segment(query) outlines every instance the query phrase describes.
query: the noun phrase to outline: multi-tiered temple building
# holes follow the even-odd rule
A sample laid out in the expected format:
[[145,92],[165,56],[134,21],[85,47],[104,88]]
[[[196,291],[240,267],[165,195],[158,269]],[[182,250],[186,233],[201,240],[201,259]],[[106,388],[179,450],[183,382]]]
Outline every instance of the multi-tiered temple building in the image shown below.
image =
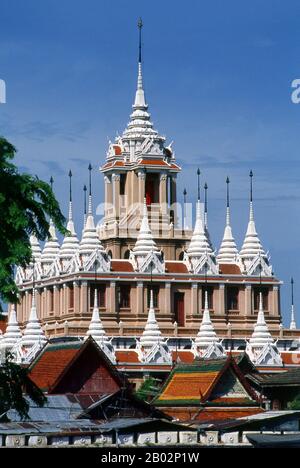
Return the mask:
[[[201,203],[199,185],[194,226],[187,229],[185,217],[186,208],[177,202],[177,180],[181,171],[171,144],[166,145],[166,139],[153,127],[144,93],[140,42],[137,88],[129,122],[122,135],[109,145],[106,157],[100,169],[105,181],[105,212],[101,223],[96,227],[93,214],[91,182],[88,207],[83,230],[74,228],[72,194],[70,189],[68,232],[60,246],[51,220],[49,237],[42,249],[37,240],[32,236],[33,262],[24,269],[18,268],[16,277],[19,288],[19,303],[16,307],[17,322],[24,328],[29,320],[34,288],[37,314],[47,336],[84,336],[89,328],[94,310],[93,323],[112,337],[134,338],[142,336],[148,317],[148,330],[154,337],[158,327],[163,337],[176,337],[185,340],[196,337],[205,311],[217,337],[241,340],[251,336],[260,308],[264,310],[264,318],[273,338],[282,335],[280,304],[280,281],[274,273],[256,230],[252,193],[252,172],[250,178],[249,220],[243,244],[239,250],[233,236],[230,215],[229,184],[227,179],[227,200],[224,235],[217,251],[212,245],[208,229],[206,204]],[[296,332],[288,330],[290,336]]]

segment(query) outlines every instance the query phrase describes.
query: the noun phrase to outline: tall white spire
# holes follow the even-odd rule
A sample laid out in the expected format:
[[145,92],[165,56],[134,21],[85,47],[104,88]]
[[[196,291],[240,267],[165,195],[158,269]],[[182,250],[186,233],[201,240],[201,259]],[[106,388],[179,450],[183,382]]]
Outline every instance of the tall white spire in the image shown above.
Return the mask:
[[60,249],[60,245],[58,241],[54,224],[52,220],[53,219],[50,219],[49,224],[49,235],[47,240],[45,243],[41,258],[42,263],[46,263],[51,264],[55,258],[56,258],[59,253]]
[[64,260],[70,260],[78,249],[79,245],[79,241],[76,234],[73,220],[72,197],[72,173],[73,172],[69,171],[69,213],[68,218],[67,229],[69,232],[65,237],[63,241],[62,245],[60,249],[60,258]]
[[89,168],[89,189],[88,208],[88,212],[83,232],[82,238],[80,244],[79,251],[83,258],[84,259],[90,255],[90,254],[96,250],[100,250],[105,251],[101,243],[95,226],[94,219],[92,212],[92,198],[91,173],[92,167],[90,163]]
[[208,237],[202,220],[201,213],[201,206],[200,199],[198,199],[196,209],[196,220],[194,229],[190,244],[187,250],[188,257],[200,257],[205,254],[213,255],[213,253],[210,242]]
[[294,281],[292,277],[291,279],[291,314],[290,329],[293,330],[297,329],[296,321],[295,318],[294,301]]
[[150,348],[156,344],[162,342],[162,335],[160,330],[156,319],[155,314],[153,299],[153,291],[151,288],[150,295],[150,305],[149,309],[147,322],[144,330],[142,335],[140,339],[140,343],[143,348]]
[[226,180],[227,188],[227,195],[226,218],[226,224],[222,241],[217,258],[219,263],[233,263],[237,261],[238,250],[236,245],[235,240],[232,234],[232,230],[230,222],[230,213],[229,190],[229,184],[230,182],[228,176]]
[[266,323],[264,314],[263,305],[262,293],[260,291],[259,296],[259,309],[257,319],[252,336],[249,342],[252,347],[257,348],[262,348],[269,343],[273,343],[273,339]]
[[265,252],[263,248],[257,233],[254,219],[253,204],[253,187],[252,183],[253,173],[254,172],[250,171],[250,205],[249,220],[247,230],[242,248],[240,252],[240,257],[245,261],[251,261],[255,257],[259,255],[263,258],[267,257]]
[[141,18],[138,23],[139,33],[139,49],[138,70],[137,87],[133,107],[133,111],[130,117],[130,121],[127,126],[123,134],[123,138],[132,137],[151,136],[154,137],[158,135],[158,132],[153,129],[153,125],[150,119],[150,115],[148,112],[148,106],[145,100],[145,95],[143,86],[142,65],[142,42],[141,33],[143,24]]
[[42,253],[41,249],[40,244],[37,238],[33,233],[30,237],[30,242],[32,253],[32,257],[34,261],[34,262],[38,262],[41,258],[41,253]]
[[0,347],[3,349],[11,349],[22,337],[22,336],[18,322],[16,313],[15,306],[14,304],[11,304],[11,309],[7,326],[6,330],[1,341],[1,345]]
[[95,289],[94,294],[94,304],[92,318],[90,323],[89,328],[86,334],[88,336],[92,336],[92,337],[98,344],[109,343],[109,340],[104,329],[102,322],[100,318],[99,310],[98,305],[97,289]]
[[158,252],[158,248],[155,242],[149,225],[148,216],[148,212],[146,202],[146,198],[144,198],[143,211],[143,216],[138,236],[137,235],[137,240],[133,249],[133,252],[136,257],[140,256],[145,257],[151,252]]
[[47,340],[43,331],[37,315],[37,312],[35,298],[35,288],[33,288],[32,297],[32,304],[29,317],[21,342],[22,346],[28,348],[32,347],[37,344],[41,345],[41,346],[47,342]]

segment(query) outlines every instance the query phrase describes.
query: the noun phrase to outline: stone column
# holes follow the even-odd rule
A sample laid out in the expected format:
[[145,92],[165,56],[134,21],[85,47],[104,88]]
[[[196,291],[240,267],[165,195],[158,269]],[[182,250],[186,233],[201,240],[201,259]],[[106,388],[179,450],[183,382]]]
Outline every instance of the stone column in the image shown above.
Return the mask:
[[109,300],[110,314],[115,318],[117,317],[117,313],[116,294],[116,283],[115,281],[111,281],[110,283],[109,296]]
[[136,293],[136,312],[137,316],[142,315],[144,312],[144,293],[143,282],[137,282]]
[[118,219],[120,215],[120,175],[118,174],[114,174],[112,175],[113,187],[113,203],[115,210],[115,215],[116,219]]
[[171,201],[170,199],[171,205],[171,209],[173,210],[174,214],[174,226],[176,226],[177,222],[177,209],[176,205],[177,201],[177,184],[176,175],[175,175],[171,177]]
[[269,304],[270,315],[272,315],[278,317],[279,317],[280,310],[279,305],[280,304],[279,297],[279,286],[275,285],[273,287],[272,295],[272,299],[273,299],[270,305]]
[[80,290],[78,281],[74,281],[73,283],[74,297],[74,312],[75,314],[79,314],[80,312]]
[[202,286],[200,287],[198,287],[198,313],[201,314],[202,314],[202,310],[203,306],[202,301],[202,293],[203,289]]
[[113,201],[112,184],[110,179],[108,176],[104,176],[105,190],[105,199],[104,214],[105,218],[108,217],[108,210],[112,207]]
[[60,314],[61,316],[64,315],[65,311],[64,310],[64,287],[62,286],[60,286],[59,291],[60,310]]
[[244,315],[248,316],[252,315],[252,288],[251,284],[246,284],[245,287],[245,302]]
[[159,194],[159,202],[161,207],[161,211],[162,215],[166,215],[167,213],[167,174],[165,173],[161,173],[160,175]]
[[139,204],[143,204],[145,195],[145,181],[146,175],[144,171],[139,171],[138,174],[138,202]]
[[25,323],[28,319],[29,307],[28,297],[29,299],[29,292],[27,289],[25,292],[25,304],[23,320]]
[[48,295],[47,297],[48,291],[47,287],[45,287],[44,286],[42,295],[42,299],[41,301],[43,305],[42,306],[42,316],[45,317],[49,315],[48,300]]
[[190,308],[191,316],[193,317],[197,316],[198,312],[198,284],[196,283],[192,283],[191,288],[191,304]]
[[214,311],[218,314],[223,315],[225,314],[225,284],[220,284],[219,287],[219,293],[218,310]]
[[63,286],[63,315],[66,315],[68,312],[68,288],[66,283],[64,283]]
[[59,316],[61,315],[60,302],[60,290],[59,286],[55,285],[53,287],[53,298],[54,310],[54,314],[55,316]]
[[88,285],[87,281],[82,281],[81,284],[81,303],[80,305],[81,309],[81,313],[87,313],[89,312],[88,307]]
[[165,314],[174,315],[174,313],[172,314],[171,307],[171,283],[165,283],[165,300],[164,309],[165,307],[164,314]]

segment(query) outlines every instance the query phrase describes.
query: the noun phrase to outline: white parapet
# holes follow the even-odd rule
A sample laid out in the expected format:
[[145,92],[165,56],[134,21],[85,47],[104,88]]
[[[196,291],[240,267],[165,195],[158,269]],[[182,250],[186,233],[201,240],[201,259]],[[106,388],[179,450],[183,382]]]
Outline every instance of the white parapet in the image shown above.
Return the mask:
[[221,442],[225,445],[238,445],[239,443],[239,432],[233,432],[229,433],[225,433],[221,435]]
[[158,432],[157,435],[158,444],[161,445],[173,445],[178,443],[178,433],[176,432],[171,431],[169,432]]
[[207,431],[206,433],[202,434],[200,434],[200,442],[204,444],[205,445],[218,445],[219,439],[219,433],[216,431]]
[[28,440],[28,446],[33,447],[47,446],[47,437],[45,436],[38,435],[36,436],[30,436]]
[[91,445],[91,436],[83,435],[79,436],[74,436],[73,439],[73,445],[78,446],[84,446]]
[[113,436],[110,434],[102,434],[97,436],[96,436],[93,443],[98,445],[105,446],[109,446],[113,445]]
[[147,433],[139,434],[137,438],[137,445],[145,446],[146,445],[151,445],[155,444],[156,441],[155,432],[151,432],[153,433]]
[[21,435],[8,435],[6,438],[5,442],[5,446],[8,447],[21,447],[25,446],[25,436]]
[[183,432],[179,432],[179,442],[180,444],[189,445],[193,445],[198,443],[198,434],[197,432],[187,431],[181,431]]
[[55,436],[51,438],[51,445],[56,446],[66,446],[70,444],[69,437],[57,436]]
[[119,445],[125,446],[129,445],[133,445],[134,443],[134,434],[118,434],[117,439],[118,446]]

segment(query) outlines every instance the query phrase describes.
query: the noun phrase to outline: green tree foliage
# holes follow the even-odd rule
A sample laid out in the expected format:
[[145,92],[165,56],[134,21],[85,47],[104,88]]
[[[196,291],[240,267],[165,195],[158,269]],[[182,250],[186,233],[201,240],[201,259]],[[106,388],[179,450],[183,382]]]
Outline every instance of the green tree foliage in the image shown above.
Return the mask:
[[16,151],[15,147],[5,139],[0,137],[0,299],[9,302],[16,302],[17,287],[14,281],[14,267],[19,266],[24,266],[31,261],[30,235],[34,234],[39,240],[44,240],[48,237],[49,225],[49,217],[51,217],[58,230],[62,233],[66,232],[64,225],[65,221],[50,185],[35,176],[19,172],[13,161]]
[[288,403],[288,409],[291,410],[300,410],[300,395],[297,395],[292,401]]
[[11,409],[16,410],[21,419],[26,419],[28,416],[29,405],[24,396],[26,394],[36,405],[41,406],[45,405],[46,399],[43,393],[31,380],[28,375],[28,368],[21,367],[13,362],[11,354],[7,354],[5,361],[1,363],[0,370],[0,420],[4,421],[7,420],[6,412]]
[[142,384],[136,392],[136,396],[140,399],[148,402],[153,400],[156,396],[157,395],[160,388],[160,381],[151,377],[147,377]]

